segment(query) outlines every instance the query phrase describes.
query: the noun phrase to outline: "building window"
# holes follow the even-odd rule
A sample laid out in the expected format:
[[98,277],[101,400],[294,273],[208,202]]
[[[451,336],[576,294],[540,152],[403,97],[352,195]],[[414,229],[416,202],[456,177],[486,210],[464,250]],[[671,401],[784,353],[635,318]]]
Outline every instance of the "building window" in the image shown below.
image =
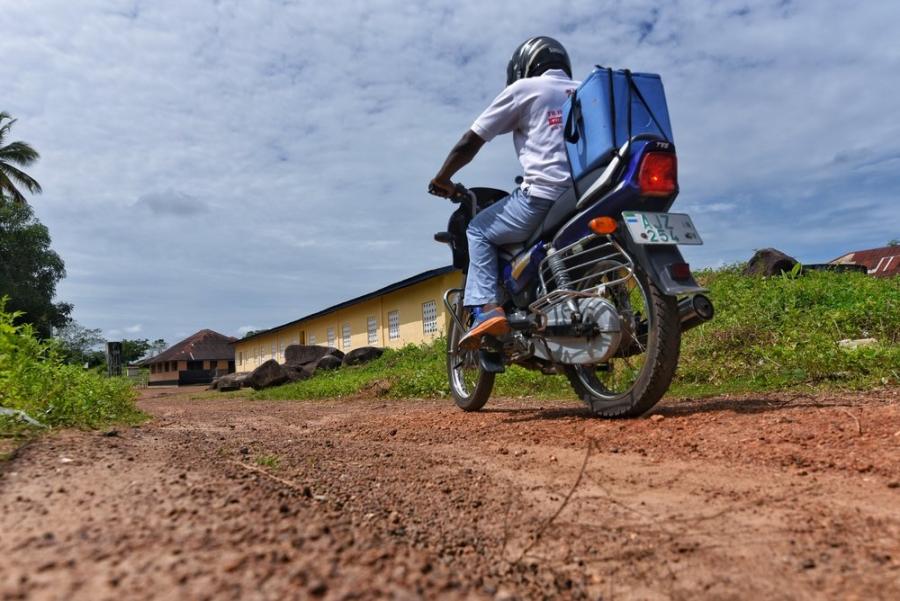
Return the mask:
[[372,316],[367,318],[367,341],[369,345],[376,344],[378,340],[377,323],[376,317]]
[[271,344],[271,357],[272,359],[276,358],[276,345],[274,341]]
[[308,344],[311,345],[316,345],[316,336],[311,334],[310,336],[309,334]]
[[349,323],[345,323],[342,327],[342,345],[345,350],[351,349],[351,329]]
[[399,311],[395,310],[388,313],[389,337],[390,340],[396,340],[400,338],[399,329]]
[[335,331],[334,327],[327,327],[327,343],[329,347],[335,347]]
[[423,319],[423,330],[424,334],[434,334],[437,330],[437,313],[435,301],[428,301],[422,305]]
[[238,363],[239,365],[243,365],[243,353],[244,352],[240,351],[238,353]]
[[187,361],[187,370],[192,371],[199,370],[203,370],[203,361]]
[[279,343],[279,357],[283,357],[285,348],[284,340],[280,340]]

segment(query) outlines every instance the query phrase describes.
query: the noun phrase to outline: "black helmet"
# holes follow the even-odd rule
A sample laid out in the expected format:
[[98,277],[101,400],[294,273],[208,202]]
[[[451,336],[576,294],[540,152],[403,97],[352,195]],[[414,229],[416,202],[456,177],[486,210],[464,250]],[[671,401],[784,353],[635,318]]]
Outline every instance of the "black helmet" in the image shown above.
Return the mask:
[[508,64],[507,71],[507,86],[520,79],[538,75],[549,69],[563,69],[571,78],[572,74],[570,59],[565,49],[559,41],[546,36],[537,36],[529,39],[522,43],[514,52]]

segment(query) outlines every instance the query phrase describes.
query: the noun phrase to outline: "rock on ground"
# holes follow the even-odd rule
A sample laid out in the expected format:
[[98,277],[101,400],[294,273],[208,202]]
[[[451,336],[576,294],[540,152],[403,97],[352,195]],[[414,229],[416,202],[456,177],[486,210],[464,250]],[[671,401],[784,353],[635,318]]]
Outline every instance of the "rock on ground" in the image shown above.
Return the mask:
[[784,272],[788,272],[797,264],[797,260],[774,248],[766,248],[757,251],[749,261],[743,272],[744,275],[753,276],[769,276],[778,275]]
[[291,382],[303,380],[310,378],[314,373],[316,365],[304,364],[286,363],[283,367]]
[[342,366],[342,359],[339,358],[333,355],[325,355],[318,360],[315,364],[315,370],[329,370],[336,369]]
[[209,390],[230,391],[240,389],[249,372],[237,372],[216,377],[208,387]]
[[286,383],[289,379],[288,373],[285,370],[276,360],[270,359],[265,362],[255,369],[246,379],[246,384],[255,390],[276,386]]
[[366,346],[351,350],[343,357],[343,365],[347,366],[363,364],[378,358],[384,353],[384,349],[370,346]]
[[343,352],[333,347],[314,345],[295,345],[286,346],[284,357],[287,364],[307,364],[314,363],[324,356],[328,355],[332,355],[341,359],[345,356]]

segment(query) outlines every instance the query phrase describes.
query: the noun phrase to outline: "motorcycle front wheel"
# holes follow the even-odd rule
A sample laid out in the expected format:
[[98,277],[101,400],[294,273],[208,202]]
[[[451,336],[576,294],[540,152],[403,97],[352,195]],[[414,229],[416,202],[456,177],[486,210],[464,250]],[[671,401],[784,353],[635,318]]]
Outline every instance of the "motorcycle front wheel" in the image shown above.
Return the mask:
[[[481,409],[489,398],[494,384],[495,374],[484,371],[481,367],[478,350],[458,350],[458,342],[466,332],[457,325],[457,320],[451,319],[450,334],[448,338],[447,361],[447,368],[450,391],[457,406],[466,411],[476,411]],[[469,310],[462,306],[462,297],[453,308],[460,324],[468,325],[471,317]]]
[[[635,266],[634,273],[624,281],[606,288],[606,296],[616,307],[622,319],[623,330],[620,348],[606,364],[598,366],[566,366],[566,374],[575,392],[591,409],[594,414],[603,417],[637,417],[649,411],[665,394],[675,374],[680,352],[681,329],[676,299],[661,292],[640,266]],[[587,289],[604,284],[603,279],[612,276],[603,275],[584,283],[583,288]]]

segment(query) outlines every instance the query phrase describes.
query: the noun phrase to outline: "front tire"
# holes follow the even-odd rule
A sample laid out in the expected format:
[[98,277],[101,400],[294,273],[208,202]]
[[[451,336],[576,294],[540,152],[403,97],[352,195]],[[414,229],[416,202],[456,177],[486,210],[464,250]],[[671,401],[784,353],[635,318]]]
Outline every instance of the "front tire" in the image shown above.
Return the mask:
[[624,328],[620,349],[606,366],[566,366],[566,374],[575,392],[598,416],[623,418],[640,416],[655,406],[669,388],[677,367],[680,351],[681,329],[676,299],[661,292],[640,266],[635,266],[634,276],[610,288],[608,296],[622,316]]
[[[491,394],[496,374],[483,371],[481,367],[478,350],[458,350],[458,342],[465,333],[457,324],[456,320],[451,319],[450,334],[448,338],[447,361],[448,379],[451,393],[457,406],[468,412],[480,410],[486,403]],[[462,304],[462,298],[460,295],[454,309],[459,322],[463,324],[468,324],[470,320],[470,312]]]

